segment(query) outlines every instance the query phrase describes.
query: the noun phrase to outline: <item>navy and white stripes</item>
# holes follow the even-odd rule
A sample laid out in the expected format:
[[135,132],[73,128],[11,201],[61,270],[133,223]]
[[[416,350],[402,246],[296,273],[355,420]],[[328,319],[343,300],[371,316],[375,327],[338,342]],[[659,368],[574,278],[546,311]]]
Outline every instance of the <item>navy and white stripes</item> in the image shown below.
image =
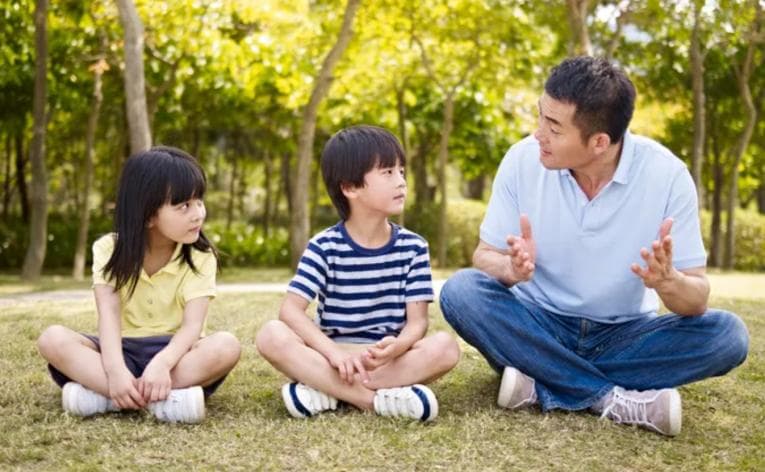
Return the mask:
[[351,239],[342,222],[315,235],[310,241],[299,262],[296,274],[288,286],[288,291],[295,293],[311,301],[318,296],[317,323],[324,333],[338,342],[366,343],[375,341],[389,335],[397,336],[406,322],[406,303],[418,301],[433,301],[433,292],[427,242],[417,234],[393,224],[390,242],[381,248],[371,249],[361,247]]

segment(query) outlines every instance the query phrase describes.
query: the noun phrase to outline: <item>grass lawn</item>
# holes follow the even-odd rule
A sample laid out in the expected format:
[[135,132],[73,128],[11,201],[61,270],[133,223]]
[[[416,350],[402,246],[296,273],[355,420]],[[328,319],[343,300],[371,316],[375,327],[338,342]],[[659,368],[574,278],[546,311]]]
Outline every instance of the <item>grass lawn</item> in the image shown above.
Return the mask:
[[[440,417],[431,424],[384,418],[347,409],[306,420],[291,419],[282,404],[278,389],[286,380],[258,356],[253,341],[255,331],[267,320],[276,316],[281,296],[274,294],[223,294],[212,304],[208,328],[232,330],[243,343],[243,356],[239,364],[208,404],[208,416],[203,424],[194,426],[161,424],[145,413],[117,413],[86,419],[72,418],[60,410],[60,390],[52,383],[34,344],[43,327],[57,322],[88,333],[97,330],[93,300],[23,303],[3,307],[0,316],[0,366],[5,374],[0,386],[0,470],[195,469],[392,470],[653,470],[765,470],[765,300],[753,290],[750,298],[713,298],[713,305],[740,313],[748,325],[752,339],[747,363],[726,376],[682,387],[684,417],[682,434],[671,439],[631,427],[616,425],[585,413],[555,412],[543,415],[538,409],[511,412],[494,407],[498,379],[475,350],[462,343],[463,357],[456,369],[432,386],[440,402]],[[432,330],[449,329],[435,306],[431,307]]]

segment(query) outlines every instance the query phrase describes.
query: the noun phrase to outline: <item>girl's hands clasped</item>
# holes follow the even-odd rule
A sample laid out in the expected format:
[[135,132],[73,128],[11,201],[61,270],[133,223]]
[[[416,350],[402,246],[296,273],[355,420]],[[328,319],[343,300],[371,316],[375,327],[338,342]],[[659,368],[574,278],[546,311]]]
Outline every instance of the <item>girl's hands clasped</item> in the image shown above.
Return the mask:
[[138,380],[138,390],[146,403],[165,400],[169,394],[172,387],[172,383],[169,369],[155,358],[146,366],[142,376]]
[[121,409],[139,409],[145,406],[146,402],[138,390],[138,381],[125,366],[114,373],[108,375],[108,380],[109,396],[115,405]]

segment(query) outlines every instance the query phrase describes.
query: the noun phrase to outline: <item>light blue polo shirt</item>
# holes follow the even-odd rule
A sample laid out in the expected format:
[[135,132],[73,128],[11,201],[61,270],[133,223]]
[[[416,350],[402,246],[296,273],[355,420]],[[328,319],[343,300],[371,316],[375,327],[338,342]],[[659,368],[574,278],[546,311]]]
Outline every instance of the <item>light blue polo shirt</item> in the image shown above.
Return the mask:
[[517,284],[510,289],[520,299],[561,315],[581,317],[602,322],[621,322],[655,313],[658,309],[658,298],[654,290],[648,289],[630,269],[632,263],[645,264],[640,255],[641,247],[650,248],[651,243],[658,238],[659,227],[665,218],[672,216],[673,264],[679,270],[706,266],[706,255],[701,237],[695,187],[685,164],[664,147],[653,140],[627,132],[622,153],[613,179],[590,201],[568,170],[548,170],[540,163],[538,142],[532,135],[512,146],[502,161],[495,179],[487,213],[480,229],[480,239],[493,247],[507,250],[506,236],[520,234],[519,215],[525,212],[529,217],[537,250],[535,274],[530,281]]

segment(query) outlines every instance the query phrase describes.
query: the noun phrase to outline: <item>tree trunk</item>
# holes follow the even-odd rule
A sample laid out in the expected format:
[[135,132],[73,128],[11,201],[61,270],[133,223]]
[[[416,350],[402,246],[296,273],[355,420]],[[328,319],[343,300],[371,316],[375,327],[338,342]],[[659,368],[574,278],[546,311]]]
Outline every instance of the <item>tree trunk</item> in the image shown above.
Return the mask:
[[292,191],[293,183],[291,176],[292,174],[291,157],[289,153],[285,152],[282,156],[281,162],[280,173],[281,178],[280,181],[280,193],[282,193],[286,199],[288,215],[291,215],[293,206],[292,201],[293,189]]
[[5,157],[4,163],[5,163],[4,173],[3,194],[3,204],[2,217],[3,221],[7,221],[11,199],[12,185],[11,187],[12,173],[13,149],[12,135],[10,132],[6,134]]
[[24,143],[23,130],[19,129],[15,137],[16,165],[16,183],[19,193],[20,205],[22,220],[24,224],[29,224],[30,206],[26,182],[26,173],[25,169],[26,165],[26,159],[24,151]]
[[426,136],[422,135],[419,140],[417,150],[412,154],[411,165],[414,183],[415,198],[415,202],[413,210],[416,215],[426,207],[432,200],[430,196],[427,179],[427,162],[428,146],[426,142]]
[[236,188],[239,172],[239,165],[238,160],[235,156],[232,160],[232,170],[229,185],[229,192],[226,213],[226,229],[230,230],[233,220],[233,216],[235,208],[236,192]]
[[480,175],[466,182],[464,194],[466,198],[478,200],[482,200],[485,187],[486,180],[484,175]]
[[337,41],[324,59],[320,72],[316,78],[314,87],[308,103],[303,110],[299,135],[295,179],[292,188],[292,210],[290,214],[290,246],[292,267],[296,267],[309,238],[308,190],[310,169],[312,160],[315,131],[318,109],[329,90],[334,69],[350,42],[353,33],[352,28],[353,20],[361,0],[348,0],[345,9],[342,26]]
[[144,30],[143,25],[132,0],[117,0],[120,18],[124,33],[125,70],[124,75],[126,102],[126,111],[129,129],[131,155],[151,148],[151,137],[147,109],[143,56],[144,42],[143,43]]
[[571,31],[571,37],[569,43],[568,56],[583,55],[591,56],[593,53],[586,22],[588,13],[589,0],[567,0],[568,11],[568,18]]
[[86,135],[86,147],[85,152],[83,193],[80,208],[80,218],[72,273],[74,280],[83,280],[87,246],[87,240],[90,216],[89,199],[93,182],[95,151],[95,140],[101,105],[103,100],[102,89],[102,76],[104,71],[108,69],[106,61],[102,59],[93,66],[94,78],[94,84],[91,110],[88,120]]
[[48,0],[36,0],[35,15],[35,47],[36,51],[35,66],[35,84],[33,106],[33,136],[30,148],[30,158],[32,173],[31,215],[29,244],[26,253],[21,273],[23,280],[37,280],[41,274],[47,246],[47,179],[45,163],[45,140],[47,120],[46,110],[47,94],[47,18]]
[[448,198],[447,179],[447,168],[449,155],[448,148],[448,144],[453,126],[454,96],[455,89],[445,97],[441,137],[439,146],[438,171],[438,183],[440,190],[439,224],[438,237],[439,244],[438,251],[438,259],[439,267],[446,267],[447,261],[448,238],[447,203]]
[[704,185],[702,174],[704,155],[704,146],[706,135],[705,103],[706,99],[704,89],[704,59],[701,49],[700,38],[701,6],[694,2],[694,24],[692,32],[690,51],[692,78],[693,104],[693,121],[694,125],[693,136],[693,144],[691,158],[691,174],[697,190],[699,209],[703,208],[704,196]]
[[269,148],[264,150],[264,187],[265,193],[263,207],[262,225],[263,237],[267,239],[270,235],[270,231],[271,209],[273,196],[272,185],[273,162]]
[[[759,46],[754,41],[750,40],[741,70],[737,72],[737,80],[745,116],[744,128],[738,138],[731,164],[730,182],[728,190],[727,215],[724,268],[733,269],[735,261],[735,215],[738,192],[739,166],[749,144],[757,119],[757,110],[754,105],[749,82],[751,76],[755,49]],[[752,32],[757,31],[757,25],[760,16],[759,11],[752,27]]]
[[756,192],[756,198],[758,213],[765,215],[765,183],[761,183]]
[[720,267],[722,263],[722,196],[724,184],[724,178],[723,167],[721,161],[721,154],[718,148],[717,141],[712,135],[713,158],[713,176],[712,213],[712,219],[710,229],[710,242],[709,265],[713,267]]

